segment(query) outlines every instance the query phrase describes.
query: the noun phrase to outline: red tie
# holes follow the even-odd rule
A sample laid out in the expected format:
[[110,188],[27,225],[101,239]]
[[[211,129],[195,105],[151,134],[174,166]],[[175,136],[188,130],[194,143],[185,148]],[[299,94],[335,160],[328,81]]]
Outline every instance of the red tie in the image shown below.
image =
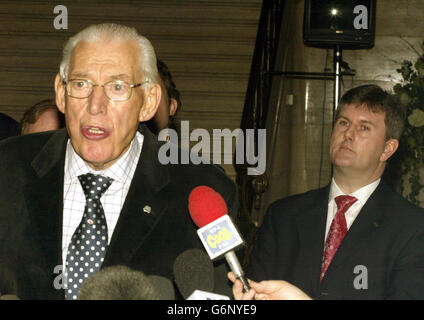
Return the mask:
[[338,209],[332,223],[325,243],[322,264],[322,268],[320,278],[322,280],[333,258],[345,235],[347,231],[347,226],[345,217],[345,213],[357,200],[357,198],[351,196],[343,195],[341,196],[337,196],[335,200]]

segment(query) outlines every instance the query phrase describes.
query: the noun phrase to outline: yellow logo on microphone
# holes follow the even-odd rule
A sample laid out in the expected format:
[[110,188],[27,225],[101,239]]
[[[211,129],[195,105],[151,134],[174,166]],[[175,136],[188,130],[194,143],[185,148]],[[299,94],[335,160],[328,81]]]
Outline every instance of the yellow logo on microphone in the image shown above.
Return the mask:
[[216,259],[220,257],[229,251],[234,249],[244,243],[239,232],[229,216],[225,215],[204,226],[197,231],[198,235],[204,246],[209,256],[212,260]]
[[230,240],[233,234],[233,233],[228,231],[224,226],[216,235],[208,235],[207,240],[208,243],[211,248],[216,248],[218,244],[224,241]]

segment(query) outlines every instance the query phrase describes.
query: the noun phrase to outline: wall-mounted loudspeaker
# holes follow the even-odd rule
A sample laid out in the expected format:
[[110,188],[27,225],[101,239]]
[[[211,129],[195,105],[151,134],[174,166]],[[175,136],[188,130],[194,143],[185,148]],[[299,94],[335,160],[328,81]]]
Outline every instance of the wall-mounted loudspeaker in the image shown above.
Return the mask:
[[310,46],[324,48],[331,48],[337,45],[345,49],[363,49],[372,48],[374,44],[375,32],[375,22],[376,0],[305,0],[303,35],[304,44]]

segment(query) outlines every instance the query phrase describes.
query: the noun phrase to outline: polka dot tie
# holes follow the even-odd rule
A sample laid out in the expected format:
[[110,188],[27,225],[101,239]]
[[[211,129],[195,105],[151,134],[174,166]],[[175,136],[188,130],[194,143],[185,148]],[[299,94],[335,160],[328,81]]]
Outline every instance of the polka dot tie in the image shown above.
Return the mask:
[[109,178],[88,173],[88,174],[78,176],[86,197],[86,204],[82,220],[72,237],[68,248],[65,275],[67,281],[67,285],[65,289],[65,295],[68,300],[76,299],[80,288],[85,279],[100,269],[105,255],[108,243],[107,223],[100,199],[102,195],[108,188],[111,184],[113,180]]
[[344,237],[347,232],[347,225],[346,221],[345,216],[346,211],[357,201],[357,198],[351,196],[344,195],[340,196],[336,196],[335,200],[338,209],[330,227],[330,229],[325,243],[324,250],[320,280],[322,280],[334,256]]

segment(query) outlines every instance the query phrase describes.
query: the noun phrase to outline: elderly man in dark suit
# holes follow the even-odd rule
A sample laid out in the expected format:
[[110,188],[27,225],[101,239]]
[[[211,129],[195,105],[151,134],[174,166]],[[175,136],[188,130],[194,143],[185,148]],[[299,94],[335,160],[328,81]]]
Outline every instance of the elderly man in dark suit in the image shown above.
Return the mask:
[[76,299],[83,281],[101,268],[113,265],[125,265],[148,275],[153,274],[171,278],[174,259],[184,250],[201,246],[188,211],[188,197],[192,189],[199,185],[208,185],[224,196],[231,211],[236,203],[235,185],[219,169],[209,165],[162,165],[158,158],[158,150],[162,143],[144,126],[137,130],[139,123],[149,120],[155,113],[161,96],[154,51],[149,41],[131,28],[113,24],[91,25],[70,39],[65,46],[59,74],[55,77],[56,104],[66,119],[66,129],[14,138],[0,145],[0,292],[17,294],[22,299]]
[[[252,282],[252,290],[243,294],[238,279],[233,287],[234,295],[239,299],[338,299],[424,299],[424,210],[411,204],[390,189],[381,178],[387,161],[397,149],[403,126],[403,117],[401,107],[394,97],[373,84],[350,89],[341,99],[330,143],[330,158],[334,167],[332,181],[327,187],[277,201],[270,206],[260,230],[251,258],[249,276],[260,283]],[[234,277],[230,273],[229,278],[234,281]]]

